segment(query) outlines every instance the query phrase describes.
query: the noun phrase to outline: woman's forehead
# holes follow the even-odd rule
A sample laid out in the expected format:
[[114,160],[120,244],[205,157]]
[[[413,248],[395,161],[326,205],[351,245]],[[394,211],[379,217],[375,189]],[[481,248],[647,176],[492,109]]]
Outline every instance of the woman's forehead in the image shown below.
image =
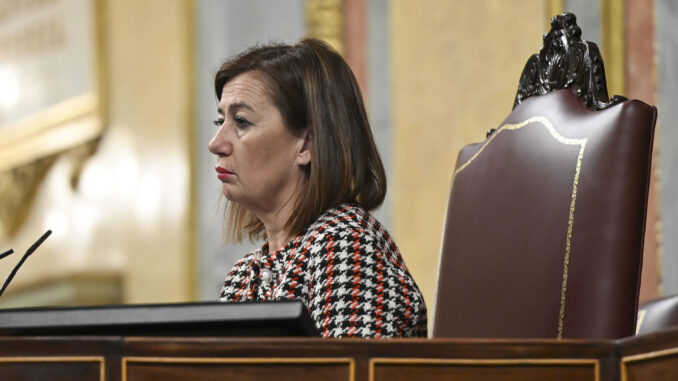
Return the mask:
[[233,104],[246,104],[253,108],[258,106],[261,107],[262,103],[270,103],[266,84],[261,75],[255,72],[246,72],[235,77],[226,83],[222,89],[220,104],[220,108],[223,110]]

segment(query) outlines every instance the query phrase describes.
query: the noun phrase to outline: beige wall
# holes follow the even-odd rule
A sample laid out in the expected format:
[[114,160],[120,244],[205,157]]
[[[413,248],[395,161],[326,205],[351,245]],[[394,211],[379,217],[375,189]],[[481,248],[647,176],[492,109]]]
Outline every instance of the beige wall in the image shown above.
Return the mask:
[[126,250],[127,260],[125,283],[126,302],[142,302],[179,301],[191,299],[192,277],[190,207],[190,157],[193,99],[191,78],[192,46],[192,8],[189,0],[124,0],[108,0],[107,23],[110,32],[109,47],[111,128],[130,137],[129,145],[138,167],[135,191],[130,204],[120,205],[128,216],[117,223],[132,224]]
[[443,222],[451,177],[459,149],[464,145],[483,140],[487,130],[498,126],[511,110],[520,74],[528,57],[538,51],[542,44],[541,37],[546,27],[547,2],[529,0],[513,1],[489,0],[465,1],[431,0],[423,1],[395,0],[391,3],[391,49],[393,165],[392,185],[394,231],[395,237],[409,267],[423,292],[431,314],[434,303],[434,291]]
[[[96,286],[102,279],[122,292],[122,301],[126,303],[184,301],[192,299],[193,267],[191,256],[192,249],[191,174],[190,162],[192,104],[191,73],[192,47],[191,2],[187,0],[103,0],[101,4],[103,70],[107,91],[103,99],[109,115],[106,130],[98,150],[84,165],[78,186],[72,188],[69,181],[77,169],[73,160],[67,155],[60,158],[47,175],[38,193],[31,213],[21,230],[2,245],[13,246],[20,254],[46,227],[55,231],[35,257],[30,258],[8,292],[8,298],[20,291],[27,295],[25,306],[59,302],[77,302],[74,297],[54,295],[48,280],[57,279],[81,290]],[[87,303],[111,302],[112,293],[100,294],[100,300],[86,300]],[[18,258],[3,261],[1,271],[5,275]],[[85,282],[74,282],[87,273]]]

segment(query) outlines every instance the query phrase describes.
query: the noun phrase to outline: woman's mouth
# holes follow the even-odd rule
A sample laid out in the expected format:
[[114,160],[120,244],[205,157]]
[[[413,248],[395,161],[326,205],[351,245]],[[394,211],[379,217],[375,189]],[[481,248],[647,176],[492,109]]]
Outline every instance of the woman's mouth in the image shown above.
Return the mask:
[[216,167],[215,167],[217,174],[218,179],[222,181],[224,181],[236,174],[224,168],[218,166]]

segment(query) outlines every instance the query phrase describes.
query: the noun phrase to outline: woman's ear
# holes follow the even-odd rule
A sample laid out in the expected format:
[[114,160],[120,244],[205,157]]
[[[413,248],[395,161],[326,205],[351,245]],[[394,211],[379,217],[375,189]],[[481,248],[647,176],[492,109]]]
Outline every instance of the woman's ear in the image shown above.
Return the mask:
[[300,138],[300,146],[297,155],[296,163],[300,166],[305,166],[311,163],[311,146],[310,135],[307,129]]

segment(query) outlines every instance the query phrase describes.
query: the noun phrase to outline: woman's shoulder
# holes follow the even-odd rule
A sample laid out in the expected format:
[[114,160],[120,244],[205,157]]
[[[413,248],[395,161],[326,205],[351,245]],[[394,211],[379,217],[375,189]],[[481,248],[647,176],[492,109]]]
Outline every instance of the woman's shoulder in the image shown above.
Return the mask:
[[345,239],[349,237],[355,237],[359,236],[361,240],[386,242],[392,243],[391,239],[388,233],[381,223],[365,209],[357,205],[347,203],[338,205],[328,210],[318,217],[314,223],[302,234],[301,241],[313,240],[314,241],[332,239]]
[[381,225],[371,214],[358,205],[345,203],[346,204],[340,204],[326,211],[317,218],[307,231],[315,231],[319,230],[332,231],[340,230],[338,231],[353,230],[366,231],[377,230]]

